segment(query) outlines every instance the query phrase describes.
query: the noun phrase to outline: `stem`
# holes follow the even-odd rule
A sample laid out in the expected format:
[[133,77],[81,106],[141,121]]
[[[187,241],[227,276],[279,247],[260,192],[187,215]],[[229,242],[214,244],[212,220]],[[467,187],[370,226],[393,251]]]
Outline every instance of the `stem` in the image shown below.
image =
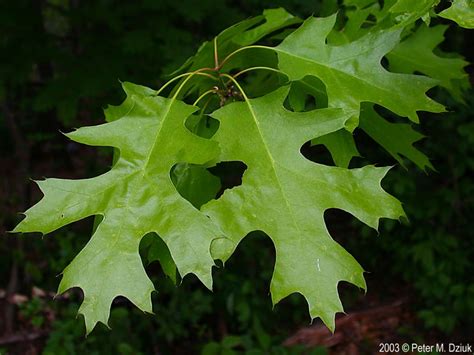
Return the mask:
[[226,57],[224,59],[220,64],[218,68],[222,68],[229,59],[238,53],[244,50],[255,48],[272,50],[275,51],[275,48],[271,47],[264,46],[260,45],[250,45],[252,46],[248,46],[242,47],[238,49],[231,53]]
[[215,67],[216,69],[219,68],[219,62],[217,46],[217,37],[215,37],[214,40],[214,55]]
[[215,89],[211,89],[209,90],[208,90],[198,97],[194,103],[193,102],[193,106],[197,106],[197,104],[200,100],[206,96],[211,93],[215,93]]
[[202,68],[193,72],[184,73],[177,76],[165,83],[160,89],[155,92],[156,96],[157,96],[167,87],[172,83],[179,79],[187,76],[191,76],[191,77],[195,75],[205,76],[210,78],[214,80],[218,80],[217,78],[212,75],[207,73],[203,73],[202,71],[215,71],[214,69],[210,68]]
[[267,70],[279,73],[285,75],[283,72],[277,69],[269,67],[261,66],[255,66],[257,67],[253,67],[245,69],[241,71],[234,75],[233,76],[234,80],[235,79],[239,76],[250,71],[257,70]]
[[174,94],[172,98],[172,100],[175,100],[177,97],[179,93],[183,88],[186,83],[195,75],[202,75],[203,73],[198,72],[201,70],[197,70],[197,71],[189,73],[186,73],[187,75],[186,79],[181,83]]

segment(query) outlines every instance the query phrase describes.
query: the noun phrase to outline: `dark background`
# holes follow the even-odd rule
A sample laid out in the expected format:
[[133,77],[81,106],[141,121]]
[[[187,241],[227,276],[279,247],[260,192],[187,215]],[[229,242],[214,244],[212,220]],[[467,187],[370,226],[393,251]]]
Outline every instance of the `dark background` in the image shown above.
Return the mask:
[[[269,282],[274,262],[273,247],[269,239],[256,233],[246,238],[224,269],[215,270],[215,293],[208,292],[194,277],[187,277],[178,288],[164,277],[158,264],[148,265],[147,270],[160,291],[152,296],[156,315],[144,315],[123,299],[115,300],[111,316],[111,331],[101,324],[86,338],[82,319],[75,319],[82,294],[77,289],[53,301],[52,296],[59,282],[59,274],[85,244],[90,236],[92,220],[82,221],[46,236],[6,234],[22,217],[18,214],[40,199],[41,194],[30,180],[44,177],[81,178],[94,176],[110,168],[110,150],[87,147],[69,141],[58,132],[103,121],[102,109],[107,104],[117,104],[123,99],[118,79],[156,87],[206,40],[237,21],[260,14],[263,9],[281,6],[301,17],[330,14],[337,1],[282,0],[278,1],[151,0],[129,1],[97,0],[5,0],[0,2],[0,232],[3,236],[0,243],[0,353],[25,354],[94,354],[183,353],[231,354],[236,350],[255,354],[300,354],[307,345],[323,345],[305,353],[374,353],[379,342],[410,342],[425,343],[474,341],[474,251],[471,222],[474,216],[474,184],[469,177],[474,169],[474,125],[472,118],[474,99],[472,89],[465,94],[466,105],[456,103],[442,90],[432,90],[430,94],[446,105],[451,112],[440,115],[422,114],[421,131],[429,137],[417,145],[431,158],[437,171],[425,173],[408,164],[407,170],[395,165],[383,186],[403,202],[411,223],[406,225],[384,220],[378,235],[342,212],[329,211],[326,216],[332,235],[355,256],[367,271],[368,295],[351,286],[341,285],[340,289],[346,310],[353,318],[338,319],[338,330],[332,338],[316,323],[310,331],[296,333],[298,329],[310,326],[306,303],[300,295],[291,296],[272,309],[269,293]],[[471,63],[474,55],[470,32],[452,26],[442,49],[462,53]],[[396,164],[361,132],[356,132],[360,150],[367,162],[391,165]],[[295,347],[281,345],[288,338],[286,344],[303,344]]]

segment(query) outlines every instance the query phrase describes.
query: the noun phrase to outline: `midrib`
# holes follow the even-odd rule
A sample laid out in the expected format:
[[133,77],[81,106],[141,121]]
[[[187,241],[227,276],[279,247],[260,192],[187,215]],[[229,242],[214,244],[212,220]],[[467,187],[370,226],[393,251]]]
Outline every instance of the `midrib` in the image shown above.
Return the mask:
[[271,165],[273,175],[276,182],[280,191],[286,207],[291,217],[294,227],[298,230],[299,234],[298,236],[301,236],[301,231],[296,221],[293,211],[284,191],[283,187],[278,176],[276,169],[275,162],[271,154],[267,144],[265,140],[259,125],[258,120],[252,107],[249,101],[247,99],[246,102],[254,122],[256,128],[263,144],[265,152]]

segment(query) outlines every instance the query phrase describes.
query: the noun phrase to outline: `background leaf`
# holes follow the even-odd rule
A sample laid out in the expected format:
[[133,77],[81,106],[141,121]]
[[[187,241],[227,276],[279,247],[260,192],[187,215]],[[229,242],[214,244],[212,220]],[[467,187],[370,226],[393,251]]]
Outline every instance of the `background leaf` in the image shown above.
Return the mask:
[[459,26],[469,29],[474,29],[474,3],[470,0],[453,0],[451,6],[447,9],[439,13],[439,16],[455,21]]
[[[327,37],[334,25],[336,17],[332,16],[325,18],[310,18],[297,30],[286,38],[280,45],[275,48],[279,57],[279,68],[293,80],[299,80],[307,75],[313,75],[317,77],[325,84],[330,107],[341,107],[357,119],[360,111],[360,103],[366,101],[379,104],[389,109],[402,117],[407,117],[414,122],[418,122],[418,116],[416,111],[423,110],[433,112],[443,112],[443,106],[426,97],[425,92],[436,84],[433,80],[425,77],[391,73],[385,70],[380,64],[381,58],[398,44],[400,31],[390,31],[370,33],[359,39],[346,45],[336,46],[330,46],[325,43]],[[357,125],[357,120],[351,120],[347,127],[351,132]]]

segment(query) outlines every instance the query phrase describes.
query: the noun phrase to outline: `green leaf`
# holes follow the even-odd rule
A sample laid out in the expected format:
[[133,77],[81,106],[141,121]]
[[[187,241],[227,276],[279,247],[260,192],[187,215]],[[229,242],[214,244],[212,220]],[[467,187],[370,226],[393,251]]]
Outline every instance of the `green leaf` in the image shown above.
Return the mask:
[[154,288],[143,267],[138,251],[140,241],[145,234],[156,232],[165,242],[182,277],[189,273],[195,274],[208,288],[212,287],[211,269],[214,263],[210,253],[211,240],[222,236],[211,221],[196,209],[176,191],[170,177],[171,168],[177,163],[204,164],[217,156],[218,150],[216,143],[194,135],[186,129],[184,122],[197,108],[174,99],[145,95],[149,90],[124,82],[124,90],[129,94],[122,107],[107,110],[109,123],[79,129],[66,135],[73,140],[90,145],[115,147],[121,152],[117,162],[109,172],[94,178],[79,180],[49,179],[37,182],[44,195],[43,199],[25,213],[26,218],[15,228],[14,232],[35,232],[48,233],[68,224],[92,215],[104,215],[103,219],[89,242],[64,271],[59,288],[60,294],[71,287],[80,287],[84,293],[84,300],[79,311],[85,317],[87,332],[91,331],[97,322],[107,323],[111,303],[116,296],[124,296],[142,310],[152,312],[150,295]]
[[184,163],[181,163],[174,167],[172,171],[172,179],[178,192],[198,209],[204,204],[215,197],[221,187],[219,178],[213,175],[203,167]]
[[164,273],[176,284],[177,273],[176,266],[170,253],[166,245],[161,238],[154,236],[154,240],[150,247],[148,255],[148,259],[149,263],[154,261],[158,261],[162,268]]
[[338,296],[337,285],[342,279],[365,289],[363,270],[353,257],[331,238],[325,225],[324,214],[327,209],[338,208],[350,213],[371,227],[377,228],[380,218],[398,218],[404,214],[400,203],[381,188],[380,181],[389,169],[370,166],[351,170],[317,164],[305,159],[300,152],[301,146],[308,141],[343,128],[348,117],[341,109],[324,109],[307,112],[290,112],[282,106],[289,88],[282,88],[263,97],[226,105],[211,115],[222,123],[215,137],[222,149],[220,159],[224,161],[242,161],[248,166],[240,186],[228,190],[217,200],[211,201],[202,208],[221,228],[229,239],[212,243],[212,253],[214,257],[224,260],[228,259],[238,243],[251,231],[260,230],[266,233],[273,241],[276,251],[276,262],[270,288],[273,304],[292,293],[299,292],[307,299],[311,318],[320,317],[330,329],[334,329],[334,314],[343,310]]
[[[313,76],[307,76],[300,80],[291,82],[291,89],[289,93],[288,99],[290,105],[293,110],[298,112],[316,108],[323,108],[328,106],[326,89],[321,81],[317,78]],[[315,102],[315,107],[306,107],[306,101],[309,96],[313,97]]]
[[425,155],[414,147],[413,144],[423,138],[424,136],[413,129],[410,124],[390,123],[383,118],[374,110],[373,105],[365,104],[362,109],[360,120],[360,128],[364,130],[369,136],[379,144],[405,168],[403,156],[407,158],[416,164],[420,169],[425,170],[427,168],[434,169],[429,160]]
[[343,2],[345,6],[352,6],[357,8],[358,9],[363,9],[376,2],[375,0],[344,0]]
[[368,33],[380,20],[378,17],[381,13],[380,8],[380,4],[376,1],[369,0],[365,1],[345,1],[346,8],[343,16],[347,18],[343,28],[339,31],[334,30],[330,32],[327,39],[329,44],[335,45],[339,45],[347,43],[359,38]]
[[282,8],[278,8],[276,9],[268,9],[263,11],[264,22],[258,26],[254,28],[250,29],[243,33],[238,35],[234,37],[234,42],[242,46],[249,45],[255,43],[259,40],[268,35],[282,28],[292,25],[297,24],[302,22],[299,18],[292,15]]
[[176,266],[168,248],[161,238],[154,233],[150,233],[142,239],[140,247],[146,249],[146,257],[148,264],[149,264],[155,261],[159,262],[165,275],[169,277],[176,284],[177,274]]
[[325,146],[330,153],[335,164],[340,167],[344,168],[348,168],[352,158],[360,155],[357,149],[352,133],[344,129],[337,131],[312,140],[312,145],[316,145],[321,144]]
[[[180,163],[172,168],[171,177],[173,182],[178,192],[198,209],[204,204],[216,196],[221,187],[219,178],[213,175],[206,170],[206,166],[202,166],[185,163]],[[211,138],[215,133],[218,128],[218,122],[207,116],[199,115],[191,115],[186,121],[186,126],[190,131],[199,136],[205,138]]]
[[105,120],[108,122],[112,122],[125,116],[131,111],[136,104],[136,97],[145,96],[155,97],[156,91],[150,88],[143,86],[130,83],[122,83],[122,87],[126,95],[124,100],[121,105],[116,106],[110,105],[104,110]]
[[438,15],[445,18],[456,22],[460,26],[469,29],[474,29],[474,2],[471,0],[453,0],[451,6],[447,9],[439,13]]
[[[345,129],[343,129],[312,140],[310,144],[315,145],[323,144],[330,153],[335,164],[340,167],[347,168],[352,158],[359,155],[354,139],[353,135]],[[291,82],[291,89],[288,96],[288,100],[291,107],[294,111],[299,112],[306,110],[306,102],[307,96],[312,96],[315,100],[316,108],[327,107],[327,101],[326,90],[323,83],[315,77],[309,76],[297,81]]]
[[[442,112],[445,108],[426,96],[425,92],[436,84],[435,80],[421,76],[391,73],[384,69],[380,63],[383,56],[390,51],[398,44],[400,36],[400,30],[390,31],[380,31],[368,34],[353,42],[338,46],[333,46],[326,44],[326,38],[334,26],[336,15],[325,18],[311,18],[305,21],[301,27],[291,34],[275,49],[278,53],[280,69],[293,80],[299,80],[308,75],[313,75],[317,77],[325,84],[330,107],[339,107],[350,113],[353,117],[358,118],[361,102],[372,102],[385,107],[403,117],[407,117],[414,122],[418,122],[417,111]],[[353,120],[347,129],[352,130],[356,125]]]
[[460,58],[450,58],[437,55],[433,51],[444,39],[444,34],[448,26],[442,26],[428,27],[423,24],[413,34],[409,36],[392,50],[387,56],[392,71],[403,73],[409,73],[420,72],[430,77],[439,81],[440,85],[446,88],[456,99],[461,100],[462,94],[462,87],[467,85],[468,75],[463,69],[468,63]]
[[404,24],[408,24],[416,21],[417,19],[422,18],[427,22],[430,10],[440,2],[440,0],[398,0],[396,4],[390,8],[390,12],[396,14],[396,21]]

